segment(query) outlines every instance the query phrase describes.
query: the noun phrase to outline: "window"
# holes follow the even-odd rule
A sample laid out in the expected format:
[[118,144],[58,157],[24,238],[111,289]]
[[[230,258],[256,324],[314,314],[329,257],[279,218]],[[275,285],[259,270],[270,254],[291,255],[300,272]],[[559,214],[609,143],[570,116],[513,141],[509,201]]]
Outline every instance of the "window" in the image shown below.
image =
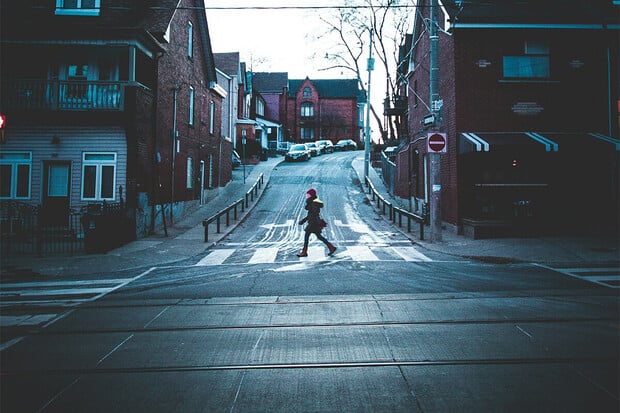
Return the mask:
[[115,183],[116,153],[83,153],[82,186],[82,200],[114,200],[115,196]]
[[56,6],[55,15],[71,15],[94,16],[98,16],[100,13],[100,0],[56,0]]
[[301,128],[300,132],[301,134],[301,139],[304,140],[314,140],[314,129],[310,128]]
[[307,99],[312,97],[311,88],[309,87],[304,87],[303,92],[303,98],[305,98]]
[[187,159],[187,167],[186,184],[186,188],[189,189],[193,189],[193,159],[189,156]]
[[189,125],[194,125],[194,113],[195,91],[194,89],[191,85],[189,88]]
[[256,104],[256,114],[259,116],[264,116],[265,112],[265,104],[263,100],[259,99],[257,99]]
[[301,104],[301,117],[313,117],[314,115],[314,108],[312,103],[306,102]]
[[215,105],[214,101],[210,100],[209,113],[209,132],[212,134],[216,133],[215,132]]
[[193,57],[193,26],[191,22],[188,22],[188,46],[187,44],[188,50],[188,57],[191,58]]
[[7,199],[30,199],[30,184],[31,176],[32,154],[29,152],[2,152],[0,155],[0,198]]
[[545,79],[550,77],[549,47],[544,44],[535,42],[526,42],[524,46],[524,55],[516,56],[503,56],[503,72],[504,78],[523,79]]

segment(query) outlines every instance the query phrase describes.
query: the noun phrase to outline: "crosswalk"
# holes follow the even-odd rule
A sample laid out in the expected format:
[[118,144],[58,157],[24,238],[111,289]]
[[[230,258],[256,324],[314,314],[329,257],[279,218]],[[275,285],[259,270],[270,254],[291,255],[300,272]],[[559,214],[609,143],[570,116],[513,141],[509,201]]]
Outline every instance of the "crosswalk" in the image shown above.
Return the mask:
[[23,306],[40,306],[73,307],[85,302],[93,301],[125,285],[133,280],[133,278],[121,278],[117,279],[73,280],[30,282],[4,283],[0,284],[0,307],[4,308],[8,307]]
[[283,245],[261,247],[253,246],[241,246],[237,248],[218,248],[211,251],[194,265],[197,266],[208,266],[227,265],[287,263],[304,261],[331,260],[347,260],[367,262],[374,261],[397,261],[420,262],[429,262],[433,260],[412,246],[389,246],[357,245],[339,246],[335,254],[331,257],[327,255],[327,248],[322,245],[308,247],[308,257],[301,258],[296,255],[301,248]]
[[620,286],[620,266],[610,267],[554,267],[543,265],[541,266],[563,274],[575,278],[599,285],[605,287],[618,289]]

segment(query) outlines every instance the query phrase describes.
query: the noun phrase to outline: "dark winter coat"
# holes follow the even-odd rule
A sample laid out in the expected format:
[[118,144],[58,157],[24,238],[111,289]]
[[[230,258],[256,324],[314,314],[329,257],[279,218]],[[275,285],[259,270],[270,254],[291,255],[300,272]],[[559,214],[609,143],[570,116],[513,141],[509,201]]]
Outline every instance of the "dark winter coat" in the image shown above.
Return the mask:
[[321,223],[320,211],[323,206],[323,202],[319,198],[315,196],[307,199],[306,202],[305,208],[308,212],[306,218],[303,219],[301,223],[307,222],[308,224],[305,229],[305,231],[313,233],[320,233],[323,227]]

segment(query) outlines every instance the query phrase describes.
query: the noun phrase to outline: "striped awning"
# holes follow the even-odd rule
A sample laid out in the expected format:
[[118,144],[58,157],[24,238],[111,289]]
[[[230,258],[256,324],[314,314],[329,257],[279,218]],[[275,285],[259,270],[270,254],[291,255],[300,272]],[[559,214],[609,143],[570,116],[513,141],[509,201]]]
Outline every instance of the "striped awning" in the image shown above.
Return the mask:
[[538,152],[555,152],[567,150],[611,150],[620,151],[620,140],[598,133],[575,133],[541,132],[461,132],[459,140],[459,153],[477,152],[510,151],[517,147],[522,150],[530,150]]

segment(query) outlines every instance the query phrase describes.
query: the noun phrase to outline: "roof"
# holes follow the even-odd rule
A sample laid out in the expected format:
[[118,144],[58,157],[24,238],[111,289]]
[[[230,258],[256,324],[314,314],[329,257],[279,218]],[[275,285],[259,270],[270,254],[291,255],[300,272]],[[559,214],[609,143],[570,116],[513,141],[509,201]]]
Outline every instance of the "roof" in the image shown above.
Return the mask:
[[456,25],[470,23],[497,23],[558,24],[584,24],[619,23],[618,7],[614,8],[611,0],[521,0],[517,1],[513,0],[440,0],[450,16],[451,25]]
[[[317,80],[309,80],[317,90],[321,98],[354,98],[359,99],[363,97],[363,92],[360,90],[357,79],[315,79]],[[291,79],[289,82],[289,97],[295,97],[302,84],[306,79]]]
[[229,52],[227,53],[214,53],[215,64],[218,69],[230,76],[240,76],[240,56],[239,52]]
[[288,72],[253,72],[253,89],[261,93],[282,93],[283,89],[287,87],[288,83]]
[[2,2],[2,17],[3,35],[8,34],[23,37],[27,34],[36,37],[43,33],[47,35],[61,33],[69,31],[74,33],[76,29],[88,32],[95,32],[100,33],[100,37],[114,37],[109,30],[112,29],[116,31],[140,30],[147,31],[159,39],[165,32],[180,0],[107,0],[102,2],[99,15],[95,16],[60,16],[55,14],[56,8],[56,2],[47,0],[22,0],[18,1]]

